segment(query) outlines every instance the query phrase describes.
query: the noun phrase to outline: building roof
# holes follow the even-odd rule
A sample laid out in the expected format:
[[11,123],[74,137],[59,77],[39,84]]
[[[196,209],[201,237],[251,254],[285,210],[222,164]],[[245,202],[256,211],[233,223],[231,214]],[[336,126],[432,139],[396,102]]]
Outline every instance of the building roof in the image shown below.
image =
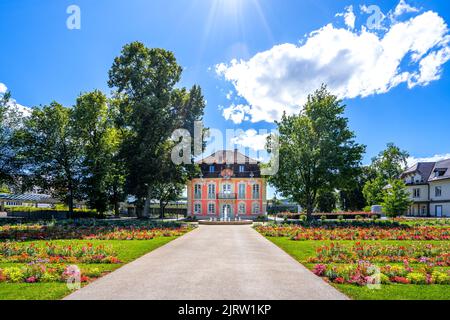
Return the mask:
[[222,150],[216,152],[209,156],[197,162],[199,164],[254,164],[258,164],[258,161],[247,156],[243,154],[237,150],[231,151],[233,150]]
[[425,183],[426,182],[427,182],[430,177],[434,167],[435,166],[435,162],[419,162],[405,171],[402,175],[402,177],[403,177],[409,174],[419,173],[422,177]]
[[[428,182],[442,180],[446,179],[450,179],[450,159],[440,161],[436,162],[420,162],[409,168],[400,176],[403,178],[407,175],[417,173],[421,175],[423,179],[423,182]],[[440,176],[435,176],[434,172],[442,171],[444,175]]]
[[435,163],[434,170],[433,168],[433,173],[440,171],[444,174],[440,176],[436,176],[433,174],[430,176],[429,181],[435,181],[447,179],[450,179],[450,159],[446,159]]
[[41,203],[58,203],[58,201],[50,196],[49,195],[37,194],[0,194],[0,200],[3,201],[13,201],[22,202]]

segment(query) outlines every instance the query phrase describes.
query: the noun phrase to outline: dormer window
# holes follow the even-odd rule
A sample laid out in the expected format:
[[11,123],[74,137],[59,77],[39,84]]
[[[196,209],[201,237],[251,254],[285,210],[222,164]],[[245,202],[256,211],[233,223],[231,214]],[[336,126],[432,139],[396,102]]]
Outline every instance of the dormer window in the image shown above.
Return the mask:
[[437,169],[435,172],[435,178],[443,177],[445,175],[446,171],[446,169]]

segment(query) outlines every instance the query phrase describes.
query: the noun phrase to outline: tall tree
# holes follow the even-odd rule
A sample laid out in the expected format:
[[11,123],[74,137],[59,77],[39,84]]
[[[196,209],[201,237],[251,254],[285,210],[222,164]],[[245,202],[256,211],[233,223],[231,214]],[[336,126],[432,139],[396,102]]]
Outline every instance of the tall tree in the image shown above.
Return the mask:
[[160,166],[165,165],[164,155],[161,151],[174,130],[180,128],[193,128],[193,122],[202,116],[205,102],[200,87],[194,86],[189,93],[186,89],[176,89],[175,86],[180,80],[182,69],[178,64],[172,52],[161,49],[151,49],[138,42],[125,45],[120,56],[116,58],[109,74],[110,78],[109,83],[110,87],[116,88],[116,95],[121,101],[119,111],[118,122],[122,128],[125,138],[121,152],[121,156],[126,164],[127,177],[126,182],[126,191],[138,198],[138,204],[144,204],[143,217],[149,216],[150,202],[155,193],[152,188],[160,185],[165,181],[162,173],[167,171]]
[[20,127],[21,120],[21,116],[15,104],[14,100],[11,99],[11,94],[7,92],[4,94],[0,95],[0,185],[5,184],[14,184],[18,171],[17,164],[15,160],[15,151],[12,146],[12,142],[11,140],[14,134],[14,131]]
[[83,190],[87,197],[89,205],[97,210],[98,213],[102,214],[108,211],[111,197],[113,195],[115,184],[115,174],[114,157],[120,145],[120,138],[113,121],[107,98],[101,91],[94,91],[93,92],[84,94],[79,97],[73,111],[73,116],[75,124],[74,129],[75,135],[82,145],[83,159],[82,165],[83,169],[83,174],[81,182]]
[[410,204],[411,204],[410,195],[407,190],[405,183],[402,180],[396,179],[390,181],[389,187],[384,189],[383,196],[383,211],[389,216],[394,218],[405,214]]
[[339,99],[328,92],[326,86],[322,87],[309,97],[303,109],[300,114],[291,116],[283,115],[282,120],[278,123],[280,155],[280,168],[277,174],[269,178],[269,182],[285,197],[291,197],[306,210],[308,218],[312,219],[312,214],[317,205],[317,198],[320,191],[325,190],[337,189],[346,183],[347,177],[353,175],[358,168],[366,146],[358,144],[354,141],[355,135],[348,127],[348,121],[343,115],[345,107]]
[[34,185],[41,187],[45,191],[51,193],[54,197],[64,200],[69,207],[69,212],[73,215],[74,201],[80,197],[79,187],[81,174],[82,146],[74,134],[73,128],[72,109],[64,107],[54,101],[48,106],[34,109],[31,116],[24,121],[24,126],[15,132],[14,139],[14,144],[17,149],[18,156],[25,165],[24,171],[28,173],[28,178],[30,178]]
[[408,152],[403,150],[391,143],[389,143],[385,150],[381,151],[378,155],[372,159],[372,163],[369,169],[372,171],[372,178],[367,181],[364,186],[363,193],[367,201],[368,205],[379,205],[383,200],[383,190],[389,182],[390,180],[397,179],[405,169],[407,165],[407,159],[409,156]]

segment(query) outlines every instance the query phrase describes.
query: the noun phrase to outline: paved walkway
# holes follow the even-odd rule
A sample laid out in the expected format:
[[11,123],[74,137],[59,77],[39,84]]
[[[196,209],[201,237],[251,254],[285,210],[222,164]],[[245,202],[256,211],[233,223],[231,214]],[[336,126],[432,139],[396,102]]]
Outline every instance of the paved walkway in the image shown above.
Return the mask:
[[288,300],[348,299],[347,297],[314,275],[283,251],[260,235],[249,226],[200,226],[198,229],[142,257],[67,297],[72,300],[102,300],[106,299],[123,300],[131,299],[144,300]]

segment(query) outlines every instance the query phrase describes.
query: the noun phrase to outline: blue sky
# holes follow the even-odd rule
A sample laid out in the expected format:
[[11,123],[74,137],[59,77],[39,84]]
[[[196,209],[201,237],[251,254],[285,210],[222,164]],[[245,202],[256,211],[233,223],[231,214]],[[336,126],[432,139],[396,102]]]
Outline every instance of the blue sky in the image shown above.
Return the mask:
[[[368,145],[365,164],[391,141],[405,149],[416,159],[450,154],[450,102],[449,37],[445,24],[450,21],[450,3],[446,1],[426,1],[410,0],[402,3],[397,0],[372,3],[364,1],[212,0],[95,0],[40,0],[1,0],[0,5],[0,24],[2,39],[0,54],[0,82],[10,89],[17,103],[30,107],[55,101],[71,106],[80,93],[96,89],[111,92],[107,85],[108,70],[124,44],[138,39],[150,47],[161,47],[174,51],[179,62],[185,69],[181,85],[190,86],[196,83],[201,85],[208,103],[204,125],[220,129],[274,129],[273,121],[285,106],[288,111],[295,112],[307,93],[324,79],[333,83],[332,89],[343,98],[348,107],[346,113],[359,142]],[[81,30],[68,30],[66,8],[73,3],[81,8]],[[369,18],[376,12],[364,10],[371,4],[378,5],[384,17],[376,29],[367,29]],[[252,135],[242,143],[254,144]],[[225,120],[224,111],[235,116]],[[335,48],[341,55],[332,57]],[[425,43],[435,36],[436,42]],[[400,58],[398,67],[392,62]],[[386,55],[377,55],[383,49]],[[261,77],[254,76],[261,71]]]

